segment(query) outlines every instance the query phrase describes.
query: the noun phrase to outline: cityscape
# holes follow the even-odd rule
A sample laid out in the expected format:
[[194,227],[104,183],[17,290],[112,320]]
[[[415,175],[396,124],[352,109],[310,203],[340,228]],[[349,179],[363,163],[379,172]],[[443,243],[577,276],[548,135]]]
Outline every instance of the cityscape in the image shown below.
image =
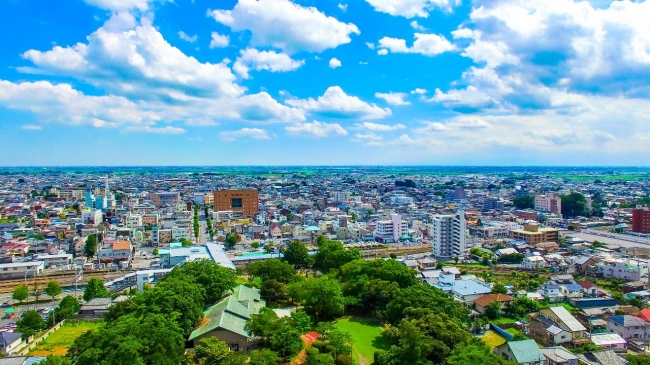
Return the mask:
[[0,127],[3,151],[0,155],[0,365],[650,365],[650,0],[0,0]]

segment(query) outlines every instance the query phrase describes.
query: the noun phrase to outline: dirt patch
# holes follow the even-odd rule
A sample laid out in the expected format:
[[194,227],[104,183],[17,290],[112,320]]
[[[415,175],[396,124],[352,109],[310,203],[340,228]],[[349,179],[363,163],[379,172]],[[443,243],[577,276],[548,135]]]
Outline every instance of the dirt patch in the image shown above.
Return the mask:
[[67,348],[62,346],[54,346],[50,349],[46,349],[34,351],[30,353],[30,356],[41,356],[45,357],[50,356],[66,356],[67,354]]
[[364,365],[368,363],[372,363],[373,361],[373,359],[369,359],[362,356],[360,352],[357,350],[355,346],[353,346],[353,350],[357,353],[359,360],[359,365]]

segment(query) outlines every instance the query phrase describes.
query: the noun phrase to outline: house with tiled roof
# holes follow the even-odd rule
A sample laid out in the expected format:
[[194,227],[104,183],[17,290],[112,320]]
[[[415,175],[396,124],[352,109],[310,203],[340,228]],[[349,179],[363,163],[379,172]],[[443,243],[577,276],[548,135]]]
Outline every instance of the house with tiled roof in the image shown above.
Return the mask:
[[635,316],[629,315],[616,315],[608,318],[606,327],[608,332],[617,333],[625,340],[642,341],[647,337],[647,333],[650,328],[645,320]]
[[514,298],[504,294],[486,294],[474,300],[476,311],[482,314],[485,314],[486,308],[491,304],[498,301],[501,305],[501,310],[504,310],[508,304],[513,302]]
[[188,340],[195,345],[203,338],[212,336],[220,339],[228,344],[231,350],[236,351],[242,351],[246,352],[250,346],[254,343],[254,338],[250,332],[246,327],[246,322],[250,319],[253,314],[258,314],[261,308],[266,306],[265,301],[261,299],[259,289],[251,288],[241,285],[234,289],[232,294],[206,310],[204,314],[204,319],[199,325],[190,335]]

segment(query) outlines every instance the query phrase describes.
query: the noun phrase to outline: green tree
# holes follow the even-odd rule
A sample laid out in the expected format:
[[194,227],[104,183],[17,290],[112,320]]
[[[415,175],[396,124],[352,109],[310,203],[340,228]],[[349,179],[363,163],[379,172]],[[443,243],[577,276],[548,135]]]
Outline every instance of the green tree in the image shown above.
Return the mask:
[[306,296],[302,304],[307,312],[320,320],[335,318],[343,313],[344,309],[344,305],[343,294],[339,282],[328,276],[324,276],[319,278],[306,280],[304,284],[306,291]]
[[12,298],[21,302],[28,298],[29,294],[29,291],[26,285],[22,284],[15,288],[13,293]]
[[110,297],[110,292],[106,289],[102,280],[93,276],[89,280],[84,291],[83,298],[86,302],[94,298],[105,298]]
[[56,280],[52,280],[50,281],[49,281],[44,291],[45,294],[49,296],[53,299],[58,295],[62,293],[62,289],[61,287]]
[[133,314],[129,314],[121,317],[110,325],[105,326],[98,330],[91,330],[76,339],[68,351],[68,355],[75,365],[130,365],[137,364],[178,365],[183,357],[185,340],[181,330],[173,319],[161,314],[148,314],[142,317]]
[[52,326],[61,321],[65,319],[68,319],[73,317],[79,312],[80,308],[79,302],[72,296],[69,295],[64,297],[61,301],[58,306],[48,318],[48,325]]
[[202,364],[221,364],[230,352],[231,352],[227,343],[215,337],[207,337],[200,340],[195,347],[195,354]]
[[587,203],[585,198],[583,194],[576,192],[574,192],[568,195],[561,196],[561,207],[562,215],[566,218],[572,218],[577,216],[588,215]]
[[275,280],[264,280],[261,285],[261,296],[268,299],[269,301],[276,302],[280,301],[286,297],[286,284],[280,282]]
[[326,236],[322,235],[319,235],[316,240],[317,245],[319,248],[325,243],[328,241]]
[[97,251],[98,243],[98,239],[96,235],[94,234],[90,234],[86,239],[84,248],[84,252],[85,256],[89,258],[93,258],[95,255]]
[[36,301],[38,301],[43,292],[39,287],[37,283],[34,283],[32,287],[31,295],[35,297]]
[[507,294],[508,292],[508,291],[503,284],[499,283],[495,283],[492,288],[492,293],[497,294]]
[[296,326],[296,322],[292,321],[291,317],[287,318],[280,318],[269,308],[262,308],[259,314],[254,315],[247,323],[246,327],[256,336],[260,337],[262,344],[268,346],[272,350],[278,353],[278,355],[284,359],[288,359],[295,355],[302,349],[303,343],[301,337],[301,333]]
[[530,195],[522,195],[524,196],[520,196],[513,199],[513,205],[518,209],[533,209],[534,207],[534,196]]
[[254,350],[249,354],[250,360],[249,365],[275,365],[281,362],[281,357],[275,352],[269,349],[262,348],[264,349]]
[[239,241],[237,235],[231,233],[227,233],[226,235],[225,242],[225,247],[229,249],[232,249]]
[[418,284],[401,290],[391,302],[387,305],[385,317],[391,324],[397,324],[403,319],[408,308],[427,308],[456,319],[460,321],[465,321],[469,313],[468,310],[458,303],[448,294],[437,288],[424,284]]
[[183,237],[184,238],[180,238],[179,242],[181,243],[183,247],[188,247],[192,246],[192,242]]
[[45,326],[45,322],[39,313],[33,310],[25,312],[23,316],[20,320],[16,322],[17,328],[17,332],[23,333],[23,338],[29,337],[42,330]]
[[499,318],[499,317],[501,313],[501,303],[497,301],[491,303],[487,306],[485,310],[485,314],[489,319],[493,320]]
[[260,248],[260,243],[261,242],[255,241],[250,244],[251,248],[256,250]]
[[314,266],[320,269],[324,272],[327,272],[332,269],[336,269],[350,262],[361,259],[361,254],[359,250],[355,248],[347,249],[345,247],[340,241],[326,241],[320,245],[317,253],[314,258]]
[[283,260],[287,262],[292,265],[299,267],[307,267],[311,265],[312,259],[309,254],[306,246],[300,242],[296,241],[292,241],[288,246],[284,252]]
[[296,273],[295,268],[290,264],[284,261],[277,259],[269,259],[267,260],[257,261],[248,265],[247,270],[250,275],[261,278],[262,281],[273,280],[286,284],[292,281]]
[[205,290],[204,304],[207,305],[215,303],[221,299],[225,293],[235,287],[237,277],[236,272],[228,268],[223,267],[211,260],[202,259],[189,262],[180,267],[176,267],[168,274],[161,279],[161,282],[175,278],[179,278],[180,280],[195,283]]
[[152,253],[154,256],[158,256],[159,252],[158,248],[154,248],[152,252]]

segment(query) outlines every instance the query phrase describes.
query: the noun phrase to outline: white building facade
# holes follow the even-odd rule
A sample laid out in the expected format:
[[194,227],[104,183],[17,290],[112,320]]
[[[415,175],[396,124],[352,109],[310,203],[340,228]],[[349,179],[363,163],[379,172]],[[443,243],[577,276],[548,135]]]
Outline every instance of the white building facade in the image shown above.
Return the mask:
[[453,215],[437,215],[433,216],[429,234],[432,239],[433,247],[433,254],[437,257],[443,257],[451,258],[457,256],[464,257],[466,249],[466,220],[462,210]]

